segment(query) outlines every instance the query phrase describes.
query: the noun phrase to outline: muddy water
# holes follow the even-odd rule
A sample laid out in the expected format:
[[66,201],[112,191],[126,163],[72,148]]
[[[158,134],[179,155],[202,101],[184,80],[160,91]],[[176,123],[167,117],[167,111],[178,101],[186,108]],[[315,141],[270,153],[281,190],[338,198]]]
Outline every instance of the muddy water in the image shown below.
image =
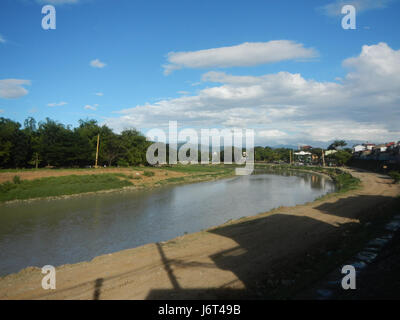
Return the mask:
[[272,174],[259,173],[255,175],[239,177],[217,181],[161,188],[148,191],[132,191],[124,193],[113,193],[84,196],[76,198],[46,201],[42,200],[26,203],[0,205],[0,275],[16,272],[28,266],[60,265],[90,260],[96,256],[142,245],[148,243],[167,240],[188,233],[194,232],[223,223],[230,219],[235,219],[263,212],[282,205],[290,206],[311,201],[324,194],[334,191],[335,187],[332,182],[324,177],[308,173]]

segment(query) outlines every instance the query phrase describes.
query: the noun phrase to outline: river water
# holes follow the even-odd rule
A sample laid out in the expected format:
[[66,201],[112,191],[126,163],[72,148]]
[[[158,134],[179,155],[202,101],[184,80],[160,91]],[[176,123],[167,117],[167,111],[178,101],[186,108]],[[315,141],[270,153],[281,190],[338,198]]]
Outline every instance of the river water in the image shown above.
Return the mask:
[[309,202],[322,195],[336,190],[333,182],[324,177],[310,173],[281,173],[267,174],[262,172],[255,175],[236,177],[217,181],[175,186],[168,186],[151,190],[108,193],[91,195],[67,199],[53,200],[38,200],[30,203],[0,204],[0,276],[19,271],[28,266],[60,265],[90,260],[96,256],[142,245],[148,243],[168,240],[187,233],[195,232],[224,223],[229,220],[257,214],[283,205],[288,206]]

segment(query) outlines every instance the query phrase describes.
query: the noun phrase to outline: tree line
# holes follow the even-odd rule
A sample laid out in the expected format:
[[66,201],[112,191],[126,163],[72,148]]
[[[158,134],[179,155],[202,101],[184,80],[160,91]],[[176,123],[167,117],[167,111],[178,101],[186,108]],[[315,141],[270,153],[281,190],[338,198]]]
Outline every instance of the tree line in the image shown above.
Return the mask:
[[[255,161],[278,162],[276,161],[289,162],[290,160],[290,153],[294,151],[294,150],[287,148],[276,148],[256,146],[254,150],[255,152]],[[352,149],[346,148],[347,144],[344,140],[336,140],[328,146],[327,150],[336,150],[336,153],[332,153],[328,155],[325,155],[325,160],[328,162],[332,162],[339,165],[343,165],[348,164],[352,157]],[[323,148],[313,148],[307,151],[311,152],[310,153],[317,156],[318,162],[321,162],[322,157],[322,153],[325,152]]]
[[35,119],[30,117],[25,120],[23,126],[17,122],[1,117],[0,122],[0,168],[26,168],[51,166],[58,167],[83,167],[94,165],[96,154],[97,138],[100,134],[100,143],[98,164],[110,166],[116,165],[125,166],[146,164],[146,150],[151,143],[138,131],[134,129],[124,130],[120,134],[114,133],[107,125],[100,126],[96,120],[79,120],[79,127],[73,128],[69,125],[65,125],[48,118],[44,121],[37,123]]
[[[12,120],[0,117],[0,168],[29,168],[50,166],[55,167],[85,167],[94,165],[96,156],[97,136],[100,135],[100,143],[98,164],[102,166],[127,166],[148,165],[146,158],[146,152],[151,143],[138,131],[134,129],[125,130],[118,134],[105,125],[100,126],[96,120],[79,120],[79,127],[73,128],[69,125],[65,125],[48,118],[44,121],[37,123],[35,119],[30,117],[25,120],[23,125]],[[255,148],[255,161],[262,161],[273,162],[280,161],[289,162],[291,149],[283,148],[259,147]],[[347,144],[343,141],[335,141],[327,149],[339,149],[337,153],[333,156],[338,164],[345,164],[351,157],[351,149],[339,150]],[[319,148],[314,148],[310,151],[320,158],[323,150]],[[223,149],[220,154],[221,161],[224,161]],[[167,143],[167,162],[169,147]]]

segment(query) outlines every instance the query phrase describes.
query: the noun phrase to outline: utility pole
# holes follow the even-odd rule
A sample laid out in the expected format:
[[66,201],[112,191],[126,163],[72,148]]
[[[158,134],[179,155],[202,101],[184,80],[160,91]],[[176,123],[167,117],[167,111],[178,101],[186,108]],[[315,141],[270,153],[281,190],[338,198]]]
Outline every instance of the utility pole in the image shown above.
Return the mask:
[[292,163],[292,151],[290,148],[289,152],[290,158],[290,166]]
[[322,155],[323,167],[325,167],[325,160],[324,155],[324,151],[322,148]]
[[98,166],[98,161],[99,145],[99,136],[100,136],[98,133],[97,142],[96,157],[95,164],[95,168],[99,167]]

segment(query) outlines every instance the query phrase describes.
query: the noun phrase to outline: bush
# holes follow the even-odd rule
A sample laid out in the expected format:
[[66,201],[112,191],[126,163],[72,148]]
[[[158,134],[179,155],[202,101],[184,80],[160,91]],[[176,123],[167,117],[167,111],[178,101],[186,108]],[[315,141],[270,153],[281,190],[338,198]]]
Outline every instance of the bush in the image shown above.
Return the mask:
[[19,176],[17,175],[16,174],[13,178],[14,185],[15,184],[20,184],[21,182],[21,180]]
[[122,160],[118,160],[117,165],[120,167],[129,167],[129,163],[127,161],[120,159]]
[[395,183],[399,183],[400,181],[400,172],[396,171],[391,171],[390,173],[389,171],[389,176],[393,179]]
[[142,174],[147,177],[151,177],[155,175],[156,174],[152,171],[146,171]]
[[9,181],[6,182],[1,184],[0,185],[0,193],[5,193],[11,190],[16,188],[17,187],[16,184],[14,184]]

